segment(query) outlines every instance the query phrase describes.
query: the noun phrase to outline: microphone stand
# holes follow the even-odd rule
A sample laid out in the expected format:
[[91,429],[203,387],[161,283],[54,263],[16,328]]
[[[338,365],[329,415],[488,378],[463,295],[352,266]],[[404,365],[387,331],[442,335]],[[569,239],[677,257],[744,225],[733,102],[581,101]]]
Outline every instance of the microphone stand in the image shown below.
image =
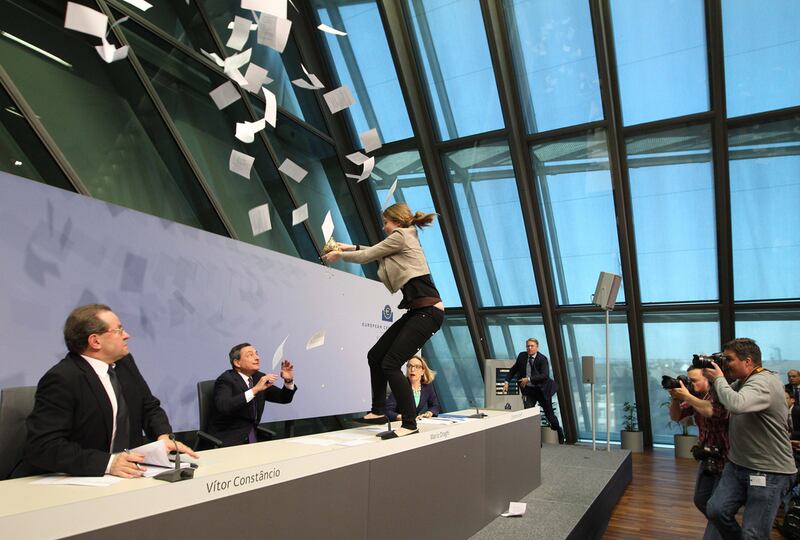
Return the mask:
[[174,434],[170,433],[170,439],[175,446],[176,453],[175,456],[175,464],[174,469],[165,471],[153,477],[156,479],[172,483],[184,480],[192,479],[194,474],[194,468],[181,468],[180,453],[177,447],[177,443]]

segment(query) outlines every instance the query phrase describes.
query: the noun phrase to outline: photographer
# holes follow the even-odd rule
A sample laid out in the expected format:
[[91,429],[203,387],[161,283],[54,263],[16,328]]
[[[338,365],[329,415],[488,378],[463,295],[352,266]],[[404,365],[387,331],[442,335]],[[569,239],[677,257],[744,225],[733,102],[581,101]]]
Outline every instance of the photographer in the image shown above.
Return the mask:
[[[669,410],[671,419],[677,421],[692,415],[699,430],[698,445],[693,448],[693,453],[700,462],[695,486],[694,505],[705,515],[708,502],[719,482],[729,446],[728,433],[728,413],[715,397],[709,382],[705,377],[701,368],[693,365],[687,371],[689,389],[679,377],[677,381],[680,387],[669,389],[672,399]],[[708,540],[722,537],[711,522],[708,522],[703,538]]]
[[[739,338],[724,344],[722,362],[735,382],[728,384],[722,371],[715,361],[703,373],[711,381],[718,400],[730,412],[729,429],[730,449],[722,477],[707,505],[707,516],[724,538],[769,538],[772,525],[782,497],[789,488],[797,470],[794,462],[787,429],[788,410],[784,396],[784,388],[777,376],[761,366],[761,351],[753,339]],[[739,508],[744,505],[744,513],[741,527],[735,517]]]

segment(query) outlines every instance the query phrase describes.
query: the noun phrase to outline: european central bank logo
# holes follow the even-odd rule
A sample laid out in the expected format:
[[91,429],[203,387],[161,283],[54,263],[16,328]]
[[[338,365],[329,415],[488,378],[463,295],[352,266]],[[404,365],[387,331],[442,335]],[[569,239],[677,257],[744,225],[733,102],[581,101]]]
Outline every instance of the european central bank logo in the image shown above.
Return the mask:
[[382,311],[381,315],[382,321],[392,322],[393,320],[393,313],[391,308],[389,305],[385,305]]

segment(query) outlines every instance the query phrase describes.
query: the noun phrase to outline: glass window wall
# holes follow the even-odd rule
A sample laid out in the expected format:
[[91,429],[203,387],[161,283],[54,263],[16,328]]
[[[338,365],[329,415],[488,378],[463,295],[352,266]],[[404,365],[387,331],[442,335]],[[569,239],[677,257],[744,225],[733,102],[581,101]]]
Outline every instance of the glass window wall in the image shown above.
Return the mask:
[[800,197],[800,116],[790,119],[741,127],[729,131],[729,162],[734,280],[734,295],[736,301],[794,299],[800,298],[800,215],[797,208]]
[[523,110],[528,132],[533,133],[601,120],[603,115],[589,3],[583,0],[505,0],[504,4]]
[[[542,219],[544,223],[548,252],[551,263],[559,304],[589,304],[595,290],[599,273],[603,271],[621,275],[621,265],[605,131],[597,130],[586,135],[535,145],[531,150]],[[624,291],[621,286],[617,301],[624,302]]]
[[708,301],[717,299],[718,293],[714,183],[711,153],[711,134],[707,124],[656,132],[630,138],[626,142],[628,168],[634,221],[639,280],[642,302]]
[[537,304],[538,298],[531,261],[530,251],[526,237],[514,172],[508,147],[504,142],[481,143],[470,148],[449,152],[444,155],[444,164],[450,183],[470,267],[477,288],[479,303],[484,307]]
[[447,140],[502,128],[504,124],[479,0],[407,0],[407,10],[410,17],[409,24],[416,47],[418,60],[432,107],[432,112],[440,140]]

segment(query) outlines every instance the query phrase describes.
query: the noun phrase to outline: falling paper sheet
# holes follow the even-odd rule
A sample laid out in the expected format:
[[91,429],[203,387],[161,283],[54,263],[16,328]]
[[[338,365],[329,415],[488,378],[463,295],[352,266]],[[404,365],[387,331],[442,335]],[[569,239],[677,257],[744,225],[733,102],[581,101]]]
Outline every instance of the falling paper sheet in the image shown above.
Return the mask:
[[342,86],[324,94],[322,94],[332,114],[334,114],[355,104],[355,100],[347,86]]
[[[249,30],[251,31],[256,30],[258,26],[257,23],[251,23]],[[230,22],[227,27],[227,29],[232,30],[234,27],[234,23],[232,22]]]
[[258,93],[263,85],[267,84],[267,78],[268,70],[265,69],[259,66],[254,63],[250,63],[244,76],[246,83],[241,87],[254,94]]
[[307,203],[292,211],[292,225],[294,226],[300,224],[308,219],[308,207]]
[[248,213],[253,234],[255,236],[271,230],[271,221],[269,211],[269,204],[265,204],[251,209]]
[[305,80],[301,78],[296,79],[291,82],[299,87],[306,89],[312,90],[316,90],[324,88],[324,86],[316,75],[307,71],[303,64],[301,64],[301,68],[310,82],[310,83]]
[[288,176],[296,182],[299,183],[302,181],[307,174],[307,171],[289,159],[287,157],[279,167],[278,170]]
[[125,46],[118,48],[108,42],[104,36],[102,39],[103,44],[95,47],[98,53],[106,63],[110,63],[124,59],[128,56],[129,47]]
[[259,19],[257,35],[257,42],[261,44],[265,45],[282,53],[287,43],[292,24],[292,22],[284,18],[280,18],[263,12]]
[[367,161],[368,157],[364,154],[360,152],[354,152],[354,153],[346,155],[347,159],[356,165],[360,165]]
[[508,511],[501,514],[502,517],[515,517],[524,516],[526,509],[526,503],[522,502],[510,502]]
[[256,133],[264,129],[266,125],[266,121],[262,119],[255,122],[245,122],[236,124],[236,131],[235,135],[237,139],[245,143],[253,143]]
[[363,170],[360,175],[346,174],[347,177],[355,179],[360,182],[368,178],[371,174],[374,168],[375,164],[375,157],[369,157],[364,163]]
[[364,147],[364,151],[368,153],[373,151],[381,147],[382,145],[377,129],[375,128],[372,129],[360,134],[359,137]]
[[240,99],[241,96],[231,81],[227,81],[209,93],[217,108],[221,110]]
[[64,26],[65,28],[96,36],[101,38],[105,37],[108,18],[105,14],[82,5],[68,1]]
[[333,234],[334,228],[332,217],[330,211],[328,211],[323,221],[322,226],[323,237],[326,243],[329,241]]
[[251,57],[252,49],[248,49],[244,51],[229,57],[224,60],[223,70],[225,74],[241,86],[247,85],[248,81],[240,73],[239,68],[249,62]]
[[390,201],[391,201],[397,187],[398,180],[396,179],[391,186],[383,204],[381,208],[381,211],[385,210],[388,206]]
[[256,11],[273,15],[285,19],[287,18],[287,0],[242,0],[241,5],[242,9]]
[[254,157],[248,155],[237,151],[235,149],[231,151],[229,162],[229,170],[239,175],[249,179],[252,166],[254,161]]
[[233,27],[232,32],[226,44],[227,47],[241,51],[249,37],[251,21],[242,17],[236,16],[233,22]]
[[219,67],[223,67],[224,65],[224,61],[220,56],[215,53],[210,53],[201,48],[200,50],[202,54],[214,61]]
[[348,34],[347,33],[336,29],[329,26],[323,23],[323,24],[318,25],[318,29],[324,32],[335,35],[340,36],[345,36]]
[[138,8],[143,11],[146,11],[152,7],[154,7],[149,3],[143,0],[122,0],[125,2]]
[[282,361],[284,357],[284,346],[289,336],[287,335],[277,348],[273,355],[272,362],[272,370],[275,371],[279,369]]
[[265,110],[264,119],[274,128],[276,127],[277,113],[277,103],[276,96],[270,91],[267,88],[263,87],[262,88],[265,99]]
[[311,336],[308,341],[306,345],[306,350],[310,350],[324,345],[325,337],[325,330],[320,330]]

